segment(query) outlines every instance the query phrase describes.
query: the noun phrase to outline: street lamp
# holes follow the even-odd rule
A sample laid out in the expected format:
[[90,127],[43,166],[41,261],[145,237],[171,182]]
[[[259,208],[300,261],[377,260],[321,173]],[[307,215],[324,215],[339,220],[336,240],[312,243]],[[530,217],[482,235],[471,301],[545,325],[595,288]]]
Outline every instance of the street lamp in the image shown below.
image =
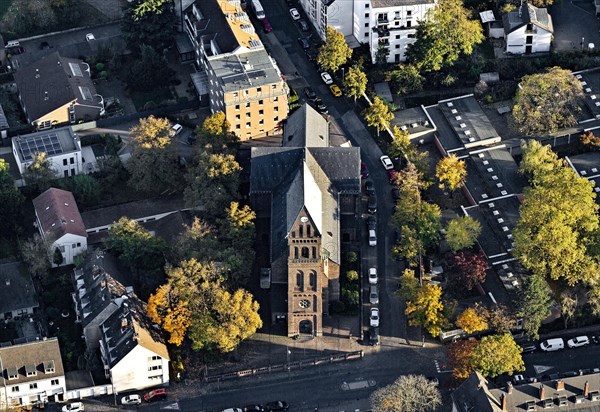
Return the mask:
[[287,363],[288,374],[291,374],[290,367],[290,360],[291,350],[290,350],[288,345],[286,345]]
[[582,37],[581,44],[581,48],[583,51],[584,47],[584,39],[586,38]]

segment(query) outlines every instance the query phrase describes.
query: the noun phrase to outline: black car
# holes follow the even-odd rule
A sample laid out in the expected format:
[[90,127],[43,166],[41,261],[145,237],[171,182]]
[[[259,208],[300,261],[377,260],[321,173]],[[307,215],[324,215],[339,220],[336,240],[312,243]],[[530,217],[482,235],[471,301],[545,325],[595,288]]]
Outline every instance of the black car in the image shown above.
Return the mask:
[[265,410],[265,408],[261,405],[246,405],[243,409],[244,412],[264,412]]
[[380,344],[379,337],[379,328],[375,327],[370,327],[369,332],[369,344],[372,346],[376,346]]
[[373,194],[374,195],[370,195],[368,199],[368,212],[371,214],[375,214],[377,211],[377,199],[375,195]]
[[371,215],[367,217],[367,228],[370,230],[376,230],[376,225],[377,221],[376,217]]
[[284,401],[273,401],[275,402],[270,402],[265,404],[265,410],[268,411],[287,411],[289,407],[288,403]]
[[303,49],[309,49],[310,47],[310,43],[307,38],[301,37],[297,39],[299,43]]
[[300,26],[302,31],[309,31],[309,27],[308,23],[304,20],[301,20],[298,22]]
[[365,183],[365,188],[366,194],[370,196],[375,194],[375,190],[373,181],[371,180],[366,180]]
[[522,352],[523,354],[535,352],[537,349],[536,345],[532,343],[530,344],[524,344],[520,347],[522,347]]
[[304,89],[305,94],[309,100],[313,100],[313,101],[318,98],[315,92],[311,87],[308,87]]
[[314,101],[314,104],[316,108],[319,112],[323,114],[327,114],[328,113],[328,109],[326,105],[323,103],[322,99],[321,99],[317,97]]

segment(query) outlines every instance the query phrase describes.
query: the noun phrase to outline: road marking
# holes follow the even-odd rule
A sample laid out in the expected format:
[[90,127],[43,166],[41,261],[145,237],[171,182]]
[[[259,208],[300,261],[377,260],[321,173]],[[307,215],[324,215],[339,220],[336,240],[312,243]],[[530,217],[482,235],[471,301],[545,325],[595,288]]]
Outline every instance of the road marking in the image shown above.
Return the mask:
[[534,365],[533,364],[534,371],[535,369],[536,374],[540,374],[552,369],[554,368],[552,366]]
[[434,365],[435,363],[436,370],[438,374],[445,373],[451,373],[454,371],[452,370],[442,370],[441,367],[440,363],[438,360],[434,360]]
[[159,409],[164,410],[180,410],[180,408],[178,402],[176,402],[162,407]]

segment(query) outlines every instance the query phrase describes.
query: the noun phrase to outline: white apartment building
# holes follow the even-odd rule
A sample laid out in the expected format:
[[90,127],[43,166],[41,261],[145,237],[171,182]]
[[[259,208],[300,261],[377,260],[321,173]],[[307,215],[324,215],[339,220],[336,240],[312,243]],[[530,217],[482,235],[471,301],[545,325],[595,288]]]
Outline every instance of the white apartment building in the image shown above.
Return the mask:
[[323,40],[325,40],[326,27],[329,25],[342,32],[346,37],[353,36],[350,42],[355,39],[358,43],[369,44],[372,60],[375,63],[378,48],[381,43],[388,48],[388,63],[401,62],[406,59],[406,50],[409,44],[415,43],[416,27],[421,20],[425,19],[428,11],[435,7],[436,0],[300,0],[301,5]]

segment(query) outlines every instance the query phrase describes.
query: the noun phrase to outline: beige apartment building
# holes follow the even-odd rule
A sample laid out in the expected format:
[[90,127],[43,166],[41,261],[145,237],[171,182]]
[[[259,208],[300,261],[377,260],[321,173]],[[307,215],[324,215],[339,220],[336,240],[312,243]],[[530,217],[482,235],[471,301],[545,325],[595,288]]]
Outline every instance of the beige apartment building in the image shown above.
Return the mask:
[[185,30],[195,49],[195,65],[199,72],[192,74],[192,80],[202,100],[207,99],[212,112],[224,112],[233,132],[242,140],[265,136],[278,132],[281,120],[287,118],[288,108],[288,89],[276,63],[266,51],[246,13],[241,7],[239,0],[197,0],[184,11]]

